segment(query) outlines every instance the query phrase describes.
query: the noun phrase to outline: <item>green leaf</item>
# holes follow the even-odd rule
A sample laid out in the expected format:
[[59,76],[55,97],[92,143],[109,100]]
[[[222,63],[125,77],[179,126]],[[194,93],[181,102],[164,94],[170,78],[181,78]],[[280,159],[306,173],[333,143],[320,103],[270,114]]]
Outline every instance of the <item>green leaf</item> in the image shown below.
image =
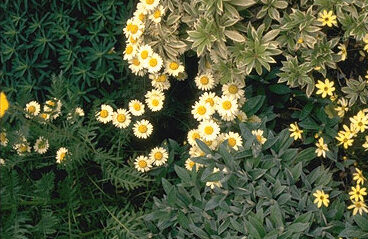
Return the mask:
[[247,100],[247,103],[246,103],[244,108],[245,112],[248,116],[251,116],[255,114],[262,106],[266,98],[267,97],[263,95],[260,95],[253,97]]
[[274,84],[269,86],[269,90],[274,93],[280,95],[288,94],[292,91],[291,90],[288,86],[281,84]]
[[174,169],[175,171],[179,177],[184,183],[192,181],[191,180],[191,178],[188,172],[189,171],[185,169],[176,165],[175,164]]
[[312,112],[314,105],[312,102],[310,102],[304,107],[303,108],[303,109],[300,114],[299,118],[301,119],[299,120],[303,120]]
[[368,220],[366,214],[363,215],[365,216],[358,215],[358,214],[353,217],[354,220],[362,230],[368,233]]
[[315,148],[313,147],[309,147],[299,152],[296,157],[295,162],[301,162],[305,165],[307,165],[308,162],[312,160],[316,157]]

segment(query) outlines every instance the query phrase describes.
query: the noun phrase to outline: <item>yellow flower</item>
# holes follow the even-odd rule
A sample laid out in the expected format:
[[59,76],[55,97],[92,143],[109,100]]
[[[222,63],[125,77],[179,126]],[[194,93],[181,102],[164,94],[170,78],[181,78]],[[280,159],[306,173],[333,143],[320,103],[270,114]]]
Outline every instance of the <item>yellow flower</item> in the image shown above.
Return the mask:
[[357,172],[353,174],[353,180],[357,181],[357,183],[356,181],[357,185],[361,184],[363,185],[365,180],[367,179],[363,176],[363,172],[357,168],[355,168],[356,171]]
[[332,11],[327,12],[326,10],[322,10],[324,11],[319,13],[319,18],[317,20],[322,23],[322,27],[323,26],[327,25],[328,27],[332,27],[332,25],[338,26],[337,25],[336,17],[335,14],[334,16]]
[[325,159],[326,155],[326,151],[330,151],[329,150],[327,146],[327,144],[324,144],[324,138],[323,140],[322,136],[316,144],[317,148],[315,151],[318,157],[323,156]]
[[347,57],[347,50],[345,44],[339,44],[338,49],[340,49],[340,51],[336,54],[341,55],[341,61],[345,61]]
[[363,211],[367,213],[368,213],[368,209],[366,203],[365,205],[364,201],[353,201],[353,204],[346,208],[351,209],[355,208],[354,209],[353,212],[353,216],[355,216],[359,211],[359,213],[361,216]]
[[152,149],[149,155],[149,159],[157,166],[161,166],[161,165],[165,164],[168,158],[168,154],[167,150],[162,147],[154,147],[156,148]]
[[336,136],[336,138],[339,142],[338,145],[344,144],[343,145],[343,146],[346,150],[349,146],[352,146],[352,144],[354,141],[354,139],[352,139],[353,135],[350,131],[340,131],[338,132],[338,136]]
[[358,112],[358,114],[352,117],[350,117],[350,120],[352,124],[357,131],[358,132],[364,132],[368,127],[368,117],[364,114],[363,110],[362,110]]
[[1,92],[0,95],[0,118],[2,118],[7,110],[8,110],[9,106],[9,103],[4,92]]
[[366,152],[368,149],[368,136],[365,136],[365,142],[362,146],[365,150]]
[[289,131],[293,133],[289,135],[291,136],[289,137],[294,137],[294,140],[301,139],[302,139],[302,136],[303,130],[300,130],[296,122],[293,124],[294,123],[290,124],[290,126]]
[[316,190],[316,191],[313,195],[315,198],[314,203],[318,205],[317,206],[319,209],[322,205],[322,204],[326,207],[328,207],[329,203],[329,195],[324,193],[324,191],[323,190],[319,191],[321,190]]
[[334,91],[335,91],[335,87],[333,87],[334,83],[333,81],[329,81],[326,77],[325,82],[318,80],[318,84],[316,84],[317,89],[318,87],[318,92],[317,90],[316,94],[322,94],[322,98],[325,98],[327,95],[332,96]]
[[335,111],[336,110],[339,117],[343,118],[345,114],[346,111],[347,113],[349,109],[348,108],[348,103],[344,98],[340,98],[342,99],[339,99],[337,103],[341,106],[339,106],[335,107]]
[[364,196],[367,195],[366,188],[361,188],[359,184],[355,187],[352,187],[352,191],[349,192],[350,198],[353,202],[353,200],[358,201],[364,201]]

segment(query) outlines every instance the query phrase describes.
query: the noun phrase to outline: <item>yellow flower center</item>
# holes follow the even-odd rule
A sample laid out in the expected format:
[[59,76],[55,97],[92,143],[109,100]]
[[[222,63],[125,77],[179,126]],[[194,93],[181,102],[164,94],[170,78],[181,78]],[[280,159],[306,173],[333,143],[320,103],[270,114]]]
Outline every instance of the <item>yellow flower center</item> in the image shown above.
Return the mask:
[[132,62],[135,66],[139,66],[140,65],[140,61],[136,58],[135,57],[132,61]]
[[132,37],[130,37],[130,42],[134,44],[135,43],[138,41],[136,40]]
[[145,15],[142,13],[140,13],[138,19],[139,17],[139,20],[143,22],[145,18]]
[[207,85],[209,82],[209,78],[206,76],[202,76],[200,79],[201,84],[203,85]]
[[299,38],[297,42],[298,43],[300,44],[304,42],[303,38]]
[[133,47],[130,45],[126,47],[126,52],[125,50],[126,54],[131,54],[133,51]]
[[54,102],[50,100],[48,102],[47,100],[47,105],[51,106],[55,106],[55,102]]
[[146,59],[148,56],[148,51],[147,50],[143,50],[141,53],[141,57],[142,59]]
[[195,164],[195,162],[191,161],[190,160],[188,164],[190,168],[194,168],[193,167]]
[[101,110],[100,113],[100,117],[105,118],[108,116],[108,111],[106,110]]
[[154,0],[146,0],[146,4],[151,5],[154,3]]
[[155,67],[158,63],[157,59],[153,58],[152,57],[149,61],[149,65],[152,67]]
[[211,146],[213,142],[214,141],[208,141],[206,140],[204,141],[207,146]]
[[138,131],[141,133],[146,133],[147,131],[147,126],[143,125],[141,125],[138,127]]
[[134,110],[138,111],[141,110],[141,105],[139,103],[135,103],[133,106]]
[[236,140],[233,138],[229,138],[228,140],[228,144],[230,147],[234,147],[236,144]]
[[46,120],[48,115],[46,113],[42,113],[41,116],[42,118]]
[[132,34],[136,34],[138,31],[138,26],[136,25],[132,25],[131,28],[131,30],[130,30]]
[[196,133],[193,133],[192,138],[193,140],[198,139],[200,139],[200,134],[198,132],[194,132]]
[[328,91],[329,88],[326,86],[324,87],[324,91]]
[[205,101],[205,102],[211,104],[209,105],[214,106],[214,100],[211,98],[207,98]]
[[228,89],[228,91],[232,94],[236,94],[238,91],[238,87],[235,85],[230,85]]
[[159,75],[161,76],[157,77],[156,81],[159,82],[165,82],[167,78],[167,76],[165,75]]
[[160,152],[156,152],[154,155],[154,159],[157,160],[161,160],[163,158],[163,154]]
[[36,107],[35,106],[31,106],[28,108],[28,112],[32,114],[35,113],[36,109]]
[[320,200],[324,200],[324,195],[320,195]]
[[203,106],[199,106],[197,109],[197,113],[200,115],[204,115],[206,112],[206,108]]
[[153,99],[152,102],[153,107],[154,106],[158,106],[159,105],[159,101],[157,99]]
[[19,149],[20,152],[22,153],[26,152],[28,147],[24,144],[22,144]]
[[205,134],[210,135],[212,134],[214,130],[212,126],[206,126],[204,130]]
[[6,134],[5,133],[1,133],[0,136],[0,142],[5,142],[6,140]]
[[223,107],[223,109],[227,110],[231,109],[232,105],[230,101],[224,101],[222,105]]
[[61,161],[65,158],[66,154],[67,153],[63,152],[60,154],[60,161]]
[[118,114],[117,117],[117,121],[120,123],[122,123],[126,121],[126,116],[123,114]]
[[263,136],[261,135],[257,135],[256,137],[257,141],[261,143],[263,139]]
[[172,70],[177,70],[179,67],[178,63],[174,62],[172,62],[169,64],[169,68]]
[[156,10],[153,15],[155,17],[153,18],[157,18],[161,17],[161,11],[160,10]]
[[138,166],[141,168],[143,168],[147,167],[147,162],[145,160],[142,160],[138,161]]

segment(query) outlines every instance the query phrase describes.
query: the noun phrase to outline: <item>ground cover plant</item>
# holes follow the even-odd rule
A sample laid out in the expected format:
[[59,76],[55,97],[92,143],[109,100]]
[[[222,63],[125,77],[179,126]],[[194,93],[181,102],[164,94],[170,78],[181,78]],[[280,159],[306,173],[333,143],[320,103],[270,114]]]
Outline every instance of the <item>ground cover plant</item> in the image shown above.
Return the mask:
[[19,0],[0,2],[1,41],[0,102],[0,182],[1,238],[335,238],[368,238],[367,174],[368,166],[368,66],[368,2],[363,0],[340,1],[314,0],[287,1],[281,0],[169,0],[90,1],[78,0],[46,1]]

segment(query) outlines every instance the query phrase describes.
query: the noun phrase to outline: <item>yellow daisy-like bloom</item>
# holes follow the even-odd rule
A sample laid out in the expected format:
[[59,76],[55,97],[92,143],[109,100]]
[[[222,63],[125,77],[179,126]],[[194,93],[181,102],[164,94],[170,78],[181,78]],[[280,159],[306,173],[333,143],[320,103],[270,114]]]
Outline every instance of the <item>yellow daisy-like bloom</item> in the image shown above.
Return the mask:
[[161,91],[169,89],[171,85],[168,76],[165,74],[150,74],[149,77],[152,80],[151,83],[154,88]]
[[70,157],[70,154],[67,148],[63,147],[59,148],[59,149],[56,154],[56,162],[58,163],[62,163],[69,155]]
[[32,118],[30,117],[37,116],[40,112],[40,108],[41,108],[39,103],[35,101],[30,101],[32,102],[27,103],[25,108],[24,110],[26,111],[26,115],[24,115],[28,118]]
[[153,89],[155,90],[148,91],[145,95],[145,101],[149,109],[154,112],[160,111],[163,107],[163,105],[165,97],[164,93],[161,91],[157,90]]
[[294,123],[290,124],[290,126],[289,131],[293,133],[290,134],[290,137],[292,137],[295,139],[293,140],[302,139],[302,136],[303,130],[300,130],[299,127],[296,122],[293,124]]
[[0,95],[0,118],[2,118],[7,110],[8,110],[9,106],[9,103],[6,96],[4,92],[1,92]]
[[244,90],[241,88],[244,88],[244,86],[243,82],[239,81],[234,81],[236,82],[224,84],[222,87],[222,91],[223,95],[234,97],[235,99],[239,99],[243,97],[244,97]]
[[167,150],[162,147],[156,147],[152,149],[149,155],[149,159],[157,166],[161,166],[161,165],[165,164],[168,159],[168,154]]
[[112,120],[113,125],[118,128],[127,128],[129,125],[131,121],[131,117],[129,112],[127,110],[123,109],[117,109],[117,111],[113,113]]
[[36,141],[34,147],[34,149],[37,153],[42,154],[46,153],[49,147],[49,143],[47,139],[42,136],[40,136]]
[[361,184],[362,186],[366,180],[366,178],[364,176],[362,171],[357,168],[355,168],[356,172],[356,173],[353,174],[353,180],[356,181],[357,185]]
[[198,74],[195,78],[195,83],[198,89],[201,90],[207,91],[212,89],[216,86],[216,82],[213,76],[210,72],[205,72],[207,73]]
[[350,193],[349,191],[350,199],[351,200],[360,201],[364,201],[364,196],[367,195],[366,188],[364,187],[361,188],[359,184],[357,184],[356,187],[352,187]]
[[220,131],[220,129],[217,123],[216,123],[212,120],[205,120],[207,121],[202,121],[199,125],[198,129],[201,136],[204,140],[210,141],[215,140]]
[[96,112],[96,114],[97,120],[104,124],[105,124],[111,121],[112,119],[113,113],[113,109],[110,105],[102,104],[101,107],[100,111]]
[[322,137],[320,138],[319,138],[318,142],[315,144],[317,147],[315,151],[315,153],[316,153],[318,157],[323,156],[325,159],[326,155],[326,152],[329,151],[327,144],[324,143],[324,139]]
[[165,9],[164,7],[160,5],[161,6],[159,6],[153,11],[149,17],[153,22],[157,24],[161,22],[162,17],[165,13]]
[[349,108],[348,107],[348,103],[345,98],[340,98],[337,103],[341,106],[339,106],[335,107],[335,111],[336,110],[339,117],[342,118],[343,118],[346,112],[348,112]]
[[357,131],[358,132],[364,132],[368,127],[368,118],[363,111],[364,110],[362,110],[358,112],[358,114],[352,117],[350,117],[350,120],[353,126]]
[[224,140],[228,140],[228,146],[232,148],[237,151],[238,149],[239,151],[239,147],[242,147],[243,143],[241,136],[238,133],[234,132],[230,132],[225,135],[224,136]]
[[152,167],[152,161],[148,159],[148,157],[142,155],[138,157],[135,160],[134,164],[136,169],[141,172],[145,172],[149,171]]
[[[210,182],[206,182],[206,186],[211,187],[209,188],[214,189],[216,187],[220,188],[221,186],[222,188],[222,185],[220,181],[208,181]],[[213,174],[214,173],[221,171],[219,169],[215,167],[213,170]]]
[[339,142],[338,145],[344,144],[343,145],[343,146],[346,150],[350,145],[351,147],[354,141],[353,136],[350,131],[339,131],[338,133],[338,137],[337,135],[336,138]]
[[257,130],[252,130],[252,135],[254,135],[255,136],[257,141],[262,145],[268,140],[264,137],[263,136],[264,131],[260,129]]
[[192,106],[192,110],[191,112],[196,120],[201,121],[210,119],[213,114],[214,114],[214,110],[209,103],[199,102],[198,101]]
[[176,77],[178,77],[179,73],[183,73],[184,71],[184,66],[178,61],[167,61],[166,66],[166,72],[170,75]]
[[366,152],[368,149],[368,136],[365,136],[365,141],[363,145],[362,146],[365,150]]
[[322,98],[325,98],[327,95],[332,96],[334,91],[335,91],[335,87],[333,87],[334,83],[333,81],[329,81],[326,77],[325,82],[318,80],[318,84],[316,84],[316,88],[318,88],[316,94],[322,94]]
[[314,203],[318,205],[317,206],[319,209],[322,205],[322,204],[326,207],[328,207],[329,203],[329,195],[324,193],[324,191],[322,190],[316,190],[316,192],[312,194],[315,198]]
[[346,208],[349,209],[353,209],[353,216],[355,216],[359,211],[359,213],[361,216],[363,212],[368,213],[368,209],[367,206],[364,201],[355,201],[351,202],[354,203]]
[[197,145],[196,140],[197,139],[199,139],[200,141],[201,137],[198,129],[193,129],[188,132],[187,137],[188,142],[191,146],[195,146]]
[[142,116],[145,111],[145,105],[141,102],[138,100],[131,100],[129,103],[129,111],[130,111],[132,115],[137,116]]
[[133,129],[134,134],[136,137],[145,139],[149,137],[152,133],[153,131],[153,127],[151,123],[147,120],[146,120],[142,119],[144,120],[138,121],[134,124]]
[[317,20],[322,23],[322,26],[328,25],[326,26],[331,27],[334,25],[337,26],[336,15],[334,15],[332,11],[327,12],[326,10],[322,10],[324,11],[319,13],[319,18]]
[[1,132],[0,135],[0,145],[5,147],[7,146],[9,141],[7,137],[6,132]]
[[338,49],[340,49],[340,51],[336,54],[341,55],[341,61],[345,61],[347,57],[347,50],[345,44],[339,44]]

